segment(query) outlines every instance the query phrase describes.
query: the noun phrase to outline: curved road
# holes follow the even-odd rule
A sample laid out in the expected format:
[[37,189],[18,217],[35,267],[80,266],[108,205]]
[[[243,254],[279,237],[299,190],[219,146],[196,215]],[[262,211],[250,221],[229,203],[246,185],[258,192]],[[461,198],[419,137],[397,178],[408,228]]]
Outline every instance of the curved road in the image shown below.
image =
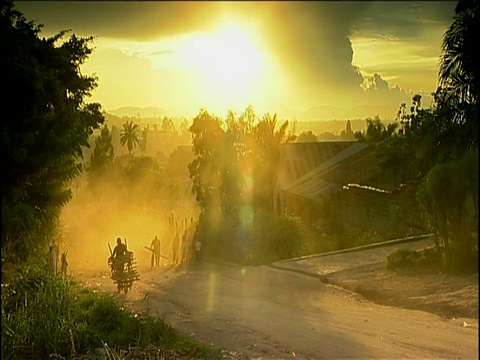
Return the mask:
[[[294,271],[286,271],[268,266],[252,267],[243,267],[205,263],[195,264],[183,268],[148,271],[141,273],[141,281],[135,284],[132,293],[117,296],[132,307],[157,315],[174,327],[199,339],[252,358],[318,359],[325,358],[421,358],[478,359],[478,319],[446,319],[430,313],[377,305],[368,301],[356,294],[335,286],[324,284],[317,278],[300,273],[322,274],[339,266],[352,266],[346,253],[287,262],[277,263],[276,266],[290,266]],[[77,277],[92,286],[113,293],[116,289],[107,274],[77,273]],[[348,253],[360,262],[359,253]],[[322,263],[329,268],[322,273]],[[379,248],[380,253],[389,249]]]

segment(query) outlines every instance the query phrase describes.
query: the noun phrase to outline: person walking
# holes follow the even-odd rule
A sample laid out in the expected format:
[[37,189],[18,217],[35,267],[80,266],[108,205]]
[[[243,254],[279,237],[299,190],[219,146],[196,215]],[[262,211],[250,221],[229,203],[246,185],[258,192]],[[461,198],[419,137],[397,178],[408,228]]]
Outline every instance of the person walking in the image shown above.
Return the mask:
[[172,261],[174,265],[178,264],[179,262],[179,246],[180,238],[177,231],[175,234],[172,240]]
[[150,248],[152,250],[151,261],[151,268],[160,266],[161,248],[161,244],[160,240],[156,235],[154,239],[153,239],[151,243]]
[[67,256],[67,252],[63,252],[61,255],[61,273],[63,278],[66,278],[67,276],[67,270],[69,263],[68,265]]
[[201,259],[201,251],[202,245],[200,239],[197,238],[195,242],[195,258],[196,262],[199,262]]

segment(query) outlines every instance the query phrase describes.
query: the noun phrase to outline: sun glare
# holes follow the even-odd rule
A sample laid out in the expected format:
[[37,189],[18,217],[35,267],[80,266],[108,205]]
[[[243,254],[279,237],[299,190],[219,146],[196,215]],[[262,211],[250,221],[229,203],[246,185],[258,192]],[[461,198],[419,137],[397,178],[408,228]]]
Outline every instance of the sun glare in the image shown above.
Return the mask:
[[236,24],[230,23],[226,23],[215,32],[208,36],[198,39],[195,45],[194,51],[195,55],[193,61],[197,61],[200,69],[203,73],[203,78],[206,84],[210,84],[211,88],[217,95],[221,95],[223,101],[230,103],[247,102],[252,100],[247,98],[254,93],[254,89],[261,79],[262,71],[265,67],[266,63],[265,57],[252,35],[248,31]]
[[[152,41],[120,41],[112,39],[105,39],[99,43],[100,47],[117,49],[127,56],[132,65],[128,70],[133,74],[141,73],[145,67],[146,61],[150,62],[153,73],[159,75],[171,71],[179,71],[192,80],[189,84],[190,104],[197,111],[196,106],[205,107],[216,113],[223,113],[229,110],[242,111],[250,104],[258,110],[269,106],[283,88],[282,77],[279,73],[277,62],[268,49],[262,42],[262,38],[254,31],[252,27],[237,20],[233,21],[221,21],[214,29],[207,32],[186,33],[179,35],[163,37]],[[149,93],[155,93],[155,88],[149,88]],[[189,105],[184,103],[181,107],[185,110]],[[181,95],[186,95],[184,91]]]

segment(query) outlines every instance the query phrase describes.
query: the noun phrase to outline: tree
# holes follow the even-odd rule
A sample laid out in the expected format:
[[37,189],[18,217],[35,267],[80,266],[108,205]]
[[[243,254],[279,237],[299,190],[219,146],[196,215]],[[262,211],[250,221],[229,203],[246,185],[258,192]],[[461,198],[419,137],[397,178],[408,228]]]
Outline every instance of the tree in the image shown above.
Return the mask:
[[199,113],[193,120],[190,130],[193,136],[193,150],[195,158],[189,165],[189,169],[190,175],[193,181],[193,191],[196,195],[196,198],[202,209],[209,209],[213,202],[213,198],[218,194],[218,185],[219,181],[218,176],[220,165],[218,160],[221,152],[220,144],[223,144],[224,132],[222,128],[222,123],[220,119],[208,113],[205,109],[201,109]]
[[393,187],[397,187],[401,183],[409,181],[413,178],[412,172],[414,172],[413,166],[414,162],[414,153],[408,140],[406,137],[399,134],[394,134],[378,144],[375,153],[380,162],[380,167],[381,173],[387,176],[390,176],[393,181]]
[[107,125],[105,124],[101,129],[101,133],[95,140],[95,147],[93,152],[90,158],[90,170],[94,176],[101,176],[113,164],[114,156],[114,149],[112,143],[112,137]]
[[122,129],[120,135],[120,142],[122,146],[126,145],[130,155],[132,155],[132,152],[139,143],[140,142],[139,135],[139,129],[138,124],[134,124],[133,121],[127,121],[122,125]]
[[434,233],[437,246],[445,256],[446,264],[458,270],[464,269],[473,265],[478,267],[478,153],[469,153],[460,159],[436,165],[424,178],[418,191],[417,196],[428,219]]
[[255,211],[262,208],[270,212],[273,211],[273,195],[277,178],[277,172],[280,161],[280,144],[295,141],[296,137],[293,132],[287,132],[289,129],[289,121],[284,121],[276,131],[277,121],[277,115],[272,116],[267,113],[258,123],[253,130],[256,142],[256,154],[254,166],[254,187]]
[[439,85],[447,92],[446,97],[454,99],[458,102],[478,103],[478,99],[480,88],[480,71],[478,64],[480,58],[477,51],[478,35],[480,28],[479,20],[480,12],[480,1],[476,0],[460,0],[457,4],[455,11],[454,21],[446,31],[443,38],[442,45],[442,53],[439,71]]
[[475,147],[478,143],[479,121],[478,104],[480,89],[480,70],[479,66],[480,58],[477,50],[478,46],[478,34],[480,30],[480,0],[460,0],[456,5],[454,20],[443,36],[442,53],[439,70],[439,88],[436,95],[442,103],[447,103],[453,110],[445,121],[460,125],[464,128],[461,135],[465,144],[469,148]]
[[204,236],[205,250],[214,248],[223,253],[233,254],[238,259],[245,255],[250,242],[247,238],[253,224],[253,216],[261,209],[268,212],[273,211],[273,191],[275,186],[277,169],[280,158],[280,143],[295,139],[292,133],[287,134],[288,121],[284,122],[276,131],[277,117],[266,114],[260,121],[256,116],[251,105],[237,118],[233,112],[229,111],[226,122],[202,109],[194,119],[190,131],[193,137],[194,160],[189,164],[190,175],[193,181],[193,190],[201,208],[200,221],[200,236]]
[[296,142],[317,142],[318,140],[315,134],[310,130],[306,131],[305,131],[299,134],[296,140]]
[[367,129],[362,132],[356,132],[355,136],[358,140],[376,143],[380,142],[384,140],[388,137],[395,133],[395,132],[398,127],[398,123],[390,123],[385,126],[379,117],[375,116],[374,118],[366,118]]
[[79,160],[82,155],[82,147],[89,147],[88,138],[104,121],[98,103],[86,103],[85,99],[96,86],[96,77],[81,75],[80,68],[92,51],[89,45],[94,38],[79,38],[74,34],[67,40],[59,44],[67,32],[63,31],[50,38],[38,38],[42,25],[27,21],[23,14],[16,9],[12,1],[7,0],[0,3],[0,43],[2,50],[0,65],[3,87],[7,89],[0,98],[0,106],[3,112],[0,141],[2,152],[2,248],[10,256],[17,256],[21,260],[45,246],[48,236],[45,232],[53,229],[61,207],[68,202],[72,195],[69,185],[71,180],[83,170]]
[[140,150],[143,155],[146,153],[148,137],[149,128],[148,125],[142,130],[141,136],[139,140],[140,146]]

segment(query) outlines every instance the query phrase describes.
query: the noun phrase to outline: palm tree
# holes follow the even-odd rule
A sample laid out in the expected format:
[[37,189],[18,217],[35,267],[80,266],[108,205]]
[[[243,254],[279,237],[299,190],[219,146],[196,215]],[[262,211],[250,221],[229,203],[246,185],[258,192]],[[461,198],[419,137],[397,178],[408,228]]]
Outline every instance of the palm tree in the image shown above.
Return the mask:
[[120,142],[122,146],[126,145],[130,155],[132,155],[132,152],[139,143],[139,130],[138,125],[133,123],[133,121],[128,122],[127,120],[122,126],[122,128],[120,136]]
[[480,30],[480,0],[459,0],[455,9],[455,16],[452,24],[445,32],[442,44],[442,55],[439,70],[439,88],[436,94],[436,100],[446,115],[446,124],[452,125],[460,140],[461,148],[478,148],[479,123],[478,102],[480,90],[480,71],[478,49],[478,34]]
[[447,99],[459,103],[477,104],[479,92],[480,71],[478,52],[478,34],[480,21],[479,16],[480,4],[480,0],[459,0],[455,9],[454,21],[446,31],[443,38],[442,47],[443,55],[442,53],[439,70],[439,86],[445,90]]

